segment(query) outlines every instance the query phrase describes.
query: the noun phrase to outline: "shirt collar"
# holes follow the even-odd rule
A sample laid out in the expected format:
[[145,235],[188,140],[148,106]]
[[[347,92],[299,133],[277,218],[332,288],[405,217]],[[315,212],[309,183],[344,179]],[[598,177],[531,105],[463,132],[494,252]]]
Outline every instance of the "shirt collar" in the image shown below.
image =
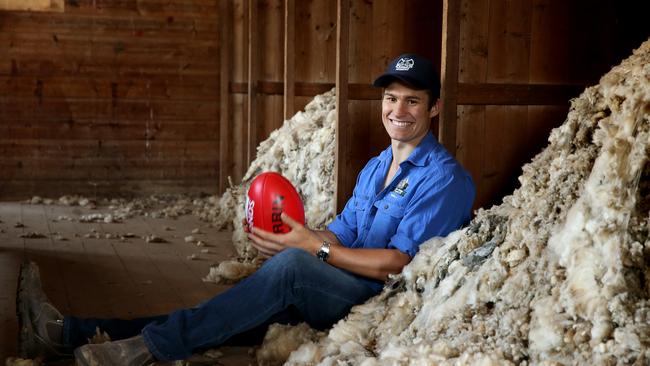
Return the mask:
[[[427,133],[414,150],[409,156],[406,160],[415,166],[422,166],[426,165],[430,152],[435,149],[438,144],[431,131],[428,131]],[[380,155],[379,158],[384,161],[391,161],[393,157],[391,145]]]

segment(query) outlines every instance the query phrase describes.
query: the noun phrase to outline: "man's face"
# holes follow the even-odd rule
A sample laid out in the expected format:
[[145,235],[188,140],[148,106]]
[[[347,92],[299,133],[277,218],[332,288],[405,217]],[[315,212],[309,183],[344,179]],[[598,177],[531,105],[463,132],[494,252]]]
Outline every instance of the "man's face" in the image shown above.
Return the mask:
[[416,146],[426,134],[430,127],[430,119],[438,114],[438,103],[434,104],[431,109],[428,108],[429,96],[425,90],[415,90],[399,82],[395,81],[390,84],[385,88],[382,101],[382,118],[383,124],[391,140],[394,140]]

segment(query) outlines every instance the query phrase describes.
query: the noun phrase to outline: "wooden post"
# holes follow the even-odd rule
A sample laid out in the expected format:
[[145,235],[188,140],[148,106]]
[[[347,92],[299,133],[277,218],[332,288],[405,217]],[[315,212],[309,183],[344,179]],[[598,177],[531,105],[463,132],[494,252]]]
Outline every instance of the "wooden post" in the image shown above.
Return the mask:
[[284,81],[283,114],[284,120],[291,118],[295,112],[295,27],[295,0],[285,0],[285,6],[284,43]]
[[257,0],[249,0],[248,7],[248,22],[247,26],[248,52],[248,83],[247,118],[247,143],[246,166],[250,165],[255,156],[258,137],[257,134],[258,114],[257,97],[258,90],[257,90],[259,78],[259,58],[257,26],[258,24],[258,4]]
[[232,8],[231,0],[220,0],[219,7],[221,24],[220,31],[220,106],[219,161],[219,171],[218,190],[220,194],[226,190],[228,183],[227,177],[232,174],[233,161],[231,151],[231,132],[230,128],[231,122],[231,102],[229,86],[230,82],[232,49],[231,28],[232,30]]
[[336,112],[337,116],[336,125],[336,143],[335,176],[336,187],[335,190],[335,212],[341,211],[349,197],[349,192],[352,190],[354,181],[351,170],[350,141],[350,134],[348,112],[348,69],[349,47],[349,0],[337,0],[336,66]]
[[456,152],[457,103],[458,74],[460,23],[460,0],[443,0],[443,26],[442,37],[441,70],[441,95],[442,107],[440,115],[439,130],[439,137],[441,142],[453,156]]

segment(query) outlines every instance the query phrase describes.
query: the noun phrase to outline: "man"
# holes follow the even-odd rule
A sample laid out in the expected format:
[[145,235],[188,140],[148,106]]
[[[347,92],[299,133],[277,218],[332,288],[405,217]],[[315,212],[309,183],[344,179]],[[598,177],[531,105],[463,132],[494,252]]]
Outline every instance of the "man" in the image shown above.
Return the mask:
[[[194,308],[176,311],[168,315],[131,320],[63,318],[49,303],[40,288],[37,271],[26,272],[20,298],[23,326],[33,330],[23,337],[34,353],[44,349],[59,353],[78,346],[74,353],[80,365],[143,365],[154,360],[165,361],[184,359],[196,351],[234,341],[257,339],[273,322],[294,323],[305,321],[313,327],[321,329],[329,327],[347,314],[352,306],[362,303],[379,292],[389,274],[399,273],[417,252],[420,244],[433,236],[443,236],[460,227],[469,220],[475,189],[470,176],[435,139],[430,131],[430,120],[439,113],[439,81],[430,61],[416,55],[405,54],[392,61],[385,73],[375,80],[374,86],[383,87],[382,122],[392,144],[379,155],[371,159],[359,175],[353,194],[340,215],[323,231],[310,230],[283,214],[282,218],[293,230],[286,234],[275,234],[255,228],[246,230],[254,248],[269,258],[257,272],[225,292]],[[97,326],[113,338],[124,340],[95,345],[84,345],[86,338],[94,334]]]

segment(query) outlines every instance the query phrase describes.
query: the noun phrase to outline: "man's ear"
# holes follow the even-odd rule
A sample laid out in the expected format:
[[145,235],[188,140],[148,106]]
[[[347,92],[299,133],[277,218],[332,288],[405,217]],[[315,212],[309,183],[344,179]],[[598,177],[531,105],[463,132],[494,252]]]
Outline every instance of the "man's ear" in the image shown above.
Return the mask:
[[430,119],[438,115],[440,111],[441,102],[442,101],[438,98],[431,108],[429,112]]

